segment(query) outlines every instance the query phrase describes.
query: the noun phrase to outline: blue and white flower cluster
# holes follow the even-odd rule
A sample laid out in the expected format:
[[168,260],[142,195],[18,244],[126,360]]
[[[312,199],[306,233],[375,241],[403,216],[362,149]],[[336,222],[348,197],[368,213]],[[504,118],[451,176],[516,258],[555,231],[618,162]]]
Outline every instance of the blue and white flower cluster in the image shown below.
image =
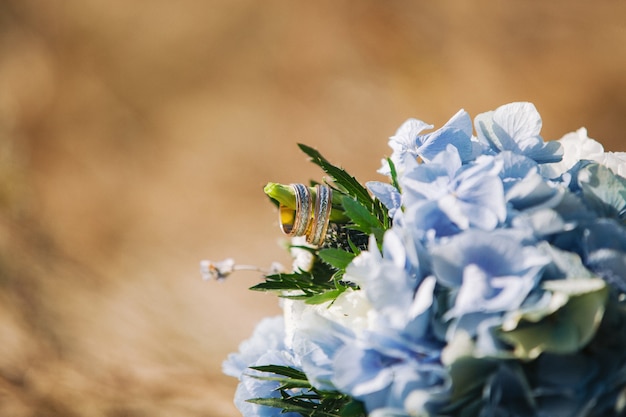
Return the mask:
[[321,392],[341,392],[362,403],[366,416],[430,416],[626,416],[626,204],[626,155],[607,152],[582,129],[557,141],[544,141],[540,135],[541,117],[531,103],[511,103],[472,118],[462,109],[440,129],[426,133],[434,127],[416,119],[407,120],[389,140],[393,152],[379,170],[394,181],[367,183],[367,188],[386,208],[393,225],[386,229],[381,243],[372,236],[367,249],[355,254],[341,279],[351,286],[327,303],[313,304],[287,298],[283,305],[285,316],[262,321],[252,338],[226,360],[223,371],[240,379],[235,402],[244,416],[279,416],[281,409],[245,402],[252,398],[280,397],[279,382],[258,376],[249,366],[280,365],[303,371],[311,385]]

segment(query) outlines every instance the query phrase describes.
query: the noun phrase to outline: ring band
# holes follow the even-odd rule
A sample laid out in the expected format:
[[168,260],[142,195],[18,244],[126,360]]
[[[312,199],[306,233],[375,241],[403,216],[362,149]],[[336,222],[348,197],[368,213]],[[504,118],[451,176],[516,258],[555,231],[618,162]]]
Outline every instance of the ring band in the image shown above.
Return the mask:
[[311,220],[312,202],[311,194],[308,187],[302,184],[291,184],[295,194],[296,207],[295,210],[281,204],[279,207],[279,222],[282,232],[288,236],[301,236],[305,234],[308,229]]
[[317,198],[316,199],[313,220],[311,227],[307,235],[307,243],[318,246],[324,242],[329,222],[329,219],[332,207],[332,190],[327,184],[317,184],[316,187]]

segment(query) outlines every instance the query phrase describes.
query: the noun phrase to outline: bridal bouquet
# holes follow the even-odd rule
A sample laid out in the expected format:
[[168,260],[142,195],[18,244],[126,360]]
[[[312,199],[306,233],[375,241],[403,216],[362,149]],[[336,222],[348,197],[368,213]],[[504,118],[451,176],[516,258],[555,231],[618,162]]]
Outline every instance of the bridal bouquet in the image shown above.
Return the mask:
[[[276,265],[253,290],[272,291],[282,298],[283,316],[261,320],[251,338],[224,362],[223,372],[240,379],[234,402],[244,416],[397,416],[548,416],[626,416],[626,173],[626,154],[608,153],[581,128],[557,141],[544,141],[540,135],[541,118],[531,103],[511,103],[475,117],[474,122],[462,109],[438,130],[420,120],[408,119],[388,141],[393,151],[378,170],[388,181],[361,183],[312,148],[299,146],[327,175],[320,183],[283,185],[270,182],[264,190],[278,208],[280,229],[289,236],[294,265],[288,272]],[[201,263],[205,277],[223,278],[243,267],[231,260]]]

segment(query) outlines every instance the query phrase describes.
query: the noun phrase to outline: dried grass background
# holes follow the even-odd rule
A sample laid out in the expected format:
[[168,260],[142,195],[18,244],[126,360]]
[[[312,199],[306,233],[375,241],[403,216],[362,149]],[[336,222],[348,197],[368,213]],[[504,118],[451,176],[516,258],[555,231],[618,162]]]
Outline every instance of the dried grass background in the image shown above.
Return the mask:
[[481,1],[473,2],[335,1],[305,2],[233,0],[198,1],[6,0],[0,3],[0,416],[237,416],[231,401],[236,381],[221,375],[220,362],[249,334],[260,317],[278,313],[276,297],[246,291],[260,276],[245,272],[222,284],[201,282],[198,261],[233,256],[237,261],[265,266],[273,260],[289,262],[280,246],[276,215],[260,190],[266,181],[303,182],[322,175],[297,149],[296,142],[307,143],[364,180],[376,179],[380,158],[388,154],[387,139],[408,116],[441,125],[462,106],[473,115],[513,100],[533,101],[544,118],[544,138],[555,139],[584,125],[608,150],[626,150],[626,3],[614,1]]

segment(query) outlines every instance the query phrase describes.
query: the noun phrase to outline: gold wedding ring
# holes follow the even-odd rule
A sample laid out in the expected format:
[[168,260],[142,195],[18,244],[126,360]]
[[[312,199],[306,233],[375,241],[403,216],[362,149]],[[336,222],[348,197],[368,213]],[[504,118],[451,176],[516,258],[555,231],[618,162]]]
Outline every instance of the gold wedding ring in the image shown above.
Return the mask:
[[279,222],[282,232],[288,236],[302,236],[307,232],[311,220],[312,202],[311,194],[307,186],[300,184],[291,184],[290,186],[294,189],[296,204],[295,210],[281,204],[279,207]]
[[318,246],[324,242],[329,222],[329,219],[332,207],[332,190],[327,184],[316,184],[316,196],[314,214],[310,230],[308,230],[306,237],[308,243]]

